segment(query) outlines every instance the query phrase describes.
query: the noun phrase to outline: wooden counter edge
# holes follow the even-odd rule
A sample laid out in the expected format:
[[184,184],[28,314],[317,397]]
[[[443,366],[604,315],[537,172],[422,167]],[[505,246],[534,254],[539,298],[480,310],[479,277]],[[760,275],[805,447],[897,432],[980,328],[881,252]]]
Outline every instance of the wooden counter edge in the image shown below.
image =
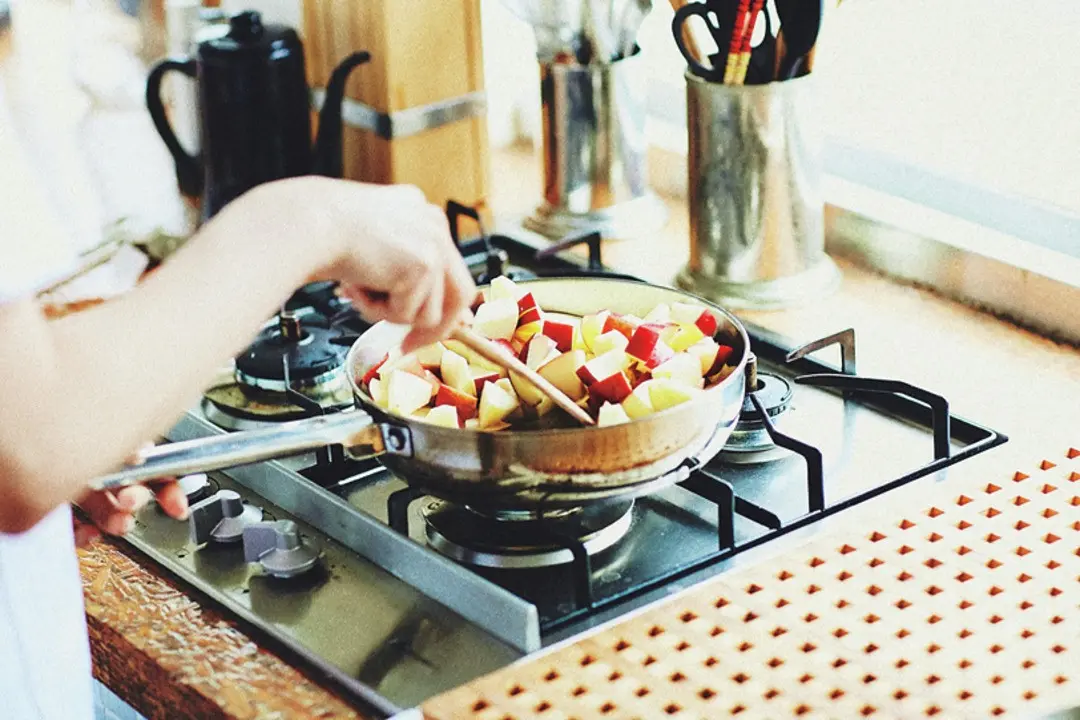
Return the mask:
[[78,551],[85,599],[87,624],[95,677],[136,710],[150,718],[218,718],[237,719],[275,716],[294,718],[343,718],[363,720],[363,716],[335,694],[250,637],[239,624],[227,618],[196,595],[185,591],[147,558],[115,539],[101,539]]

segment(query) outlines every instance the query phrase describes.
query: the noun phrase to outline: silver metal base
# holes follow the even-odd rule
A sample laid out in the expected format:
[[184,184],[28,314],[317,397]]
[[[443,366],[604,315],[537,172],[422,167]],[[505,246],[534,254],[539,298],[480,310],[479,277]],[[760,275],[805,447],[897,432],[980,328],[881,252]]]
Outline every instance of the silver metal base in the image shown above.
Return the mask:
[[654,194],[650,192],[644,196],[615,205],[605,209],[586,213],[576,213],[544,203],[535,210],[532,216],[527,217],[522,223],[525,228],[551,239],[560,239],[572,233],[592,229],[600,231],[606,240],[624,240],[640,238],[659,230],[666,224],[669,214],[666,205]]
[[826,255],[817,264],[800,274],[775,280],[744,283],[724,281],[716,278],[703,276],[685,267],[676,278],[676,286],[731,309],[758,310],[770,310],[788,308],[821,298],[835,291],[839,286],[841,275],[834,262]]

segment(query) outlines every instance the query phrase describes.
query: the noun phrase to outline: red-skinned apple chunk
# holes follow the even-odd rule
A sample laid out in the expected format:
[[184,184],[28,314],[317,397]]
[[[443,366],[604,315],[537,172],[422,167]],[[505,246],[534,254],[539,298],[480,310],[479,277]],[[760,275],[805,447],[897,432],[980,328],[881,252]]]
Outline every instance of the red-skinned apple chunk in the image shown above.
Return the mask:
[[631,316],[627,316],[611,313],[607,316],[601,332],[608,332],[612,330],[616,330],[631,340],[636,329],[641,324],[640,320]]
[[549,320],[544,321],[542,330],[543,334],[555,341],[557,349],[561,352],[567,352],[572,349],[575,329],[575,325],[568,322]]
[[458,412],[459,418],[462,423],[471,417],[475,417],[477,412],[478,402],[476,398],[461,392],[447,385],[441,384],[436,394],[435,399],[435,406],[449,405],[455,408]]
[[631,338],[625,352],[641,362],[648,368],[654,368],[670,359],[675,355],[674,351],[660,340],[660,330],[657,326],[646,324],[638,327]]
[[591,359],[576,370],[579,378],[588,386],[600,381],[622,370],[625,357],[625,353],[620,350],[614,350]]
[[590,394],[602,400],[612,403],[617,404],[631,394],[632,388],[629,381],[624,373],[621,370],[610,376],[592,384],[589,388]]

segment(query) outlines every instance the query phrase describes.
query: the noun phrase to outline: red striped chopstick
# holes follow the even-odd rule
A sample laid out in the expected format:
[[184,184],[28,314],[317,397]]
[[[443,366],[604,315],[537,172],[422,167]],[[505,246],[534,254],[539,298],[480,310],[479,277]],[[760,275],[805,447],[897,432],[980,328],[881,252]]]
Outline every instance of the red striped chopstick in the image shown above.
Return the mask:
[[751,43],[757,22],[764,8],[765,0],[753,0],[747,17],[744,23],[744,32],[740,43],[737,63],[730,84],[743,85],[747,73],[752,52]]
[[723,83],[730,84],[734,76],[738,61],[738,53],[741,46],[751,0],[740,0],[736,10],[732,34],[727,53]]

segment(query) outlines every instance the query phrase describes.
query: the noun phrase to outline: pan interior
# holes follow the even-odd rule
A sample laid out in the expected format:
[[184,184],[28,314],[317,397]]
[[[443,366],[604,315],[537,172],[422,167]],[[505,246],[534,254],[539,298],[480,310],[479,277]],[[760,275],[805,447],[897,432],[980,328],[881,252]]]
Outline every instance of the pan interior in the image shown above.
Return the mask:
[[[728,311],[708,301],[680,290],[633,281],[599,278],[546,278],[516,283],[524,290],[532,293],[539,306],[547,313],[578,317],[605,310],[642,317],[661,303],[681,302],[701,305],[712,310],[720,321],[714,338],[733,347],[737,358],[736,371],[719,383],[706,389],[707,394],[741,377],[741,369],[745,363],[749,341],[744,328]],[[377,409],[368,394],[361,388],[357,379],[390,352],[399,348],[408,331],[408,327],[380,321],[362,335],[350,350],[346,363],[349,369],[348,378],[357,397],[363,400],[366,409],[385,415],[391,414]],[[512,432],[533,432],[565,428],[581,429],[564,413],[551,412],[539,422],[516,426]],[[654,417],[678,410],[677,406],[650,417]],[[485,432],[460,429],[455,432]],[[512,431],[502,430],[501,435]]]

